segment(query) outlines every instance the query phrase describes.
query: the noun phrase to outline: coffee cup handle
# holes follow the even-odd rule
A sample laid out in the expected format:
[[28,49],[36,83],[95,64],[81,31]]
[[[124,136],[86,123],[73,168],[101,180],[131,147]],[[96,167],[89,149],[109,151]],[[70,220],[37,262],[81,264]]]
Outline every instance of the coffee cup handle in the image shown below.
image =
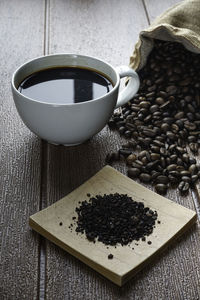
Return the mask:
[[129,80],[125,88],[121,91],[119,93],[117,101],[116,106],[115,108],[119,108],[121,106],[125,104],[132,99],[137,92],[139,88],[140,84],[140,82],[138,74],[131,68],[127,66],[120,66],[115,68],[121,79],[122,78],[128,76],[129,78]]

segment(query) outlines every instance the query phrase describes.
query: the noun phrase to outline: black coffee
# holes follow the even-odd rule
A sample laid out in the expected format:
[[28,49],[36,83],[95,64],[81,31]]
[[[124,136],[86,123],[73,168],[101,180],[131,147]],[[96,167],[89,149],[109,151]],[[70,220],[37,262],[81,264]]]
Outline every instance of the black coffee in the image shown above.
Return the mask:
[[30,98],[44,102],[53,103],[78,103],[88,101],[102,96],[109,92],[113,87],[111,81],[104,76],[92,70],[82,68],[70,67],[56,67],[42,70],[35,73],[29,76],[22,81],[19,86],[18,89],[22,94]]

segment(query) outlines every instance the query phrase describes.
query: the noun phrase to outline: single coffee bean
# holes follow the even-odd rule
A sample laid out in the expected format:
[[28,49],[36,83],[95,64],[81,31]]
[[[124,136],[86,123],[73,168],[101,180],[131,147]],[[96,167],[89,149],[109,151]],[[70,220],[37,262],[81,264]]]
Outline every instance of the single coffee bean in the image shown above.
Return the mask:
[[192,175],[196,174],[198,172],[196,164],[192,164],[192,166],[191,164],[188,170]]
[[156,104],[161,105],[165,103],[165,102],[164,98],[161,97],[157,97],[155,100]]
[[178,187],[178,188],[181,193],[182,194],[186,194],[189,190],[190,185],[189,184],[188,182],[181,181]]
[[182,160],[187,163],[189,163],[189,157],[187,153],[184,153],[182,156]]
[[177,124],[173,123],[171,126],[171,129],[173,133],[177,133],[179,130],[179,128]]
[[155,181],[157,177],[161,175],[163,173],[153,170],[151,172],[153,182],[154,181]]
[[167,169],[170,173],[170,171],[173,171],[177,169],[177,165],[176,164],[172,164],[168,166],[167,165]]
[[181,111],[177,113],[176,113],[174,117],[176,120],[179,120],[183,118],[184,117],[184,113],[185,112]]
[[183,176],[190,176],[191,175],[190,171],[184,170],[180,172],[180,175]]
[[137,156],[134,154],[130,154],[126,159],[127,164],[129,165],[133,164],[131,163],[134,162],[136,160]]
[[139,105],[141,108],[150,108],[148,107],[152,104],[148,101],[141,101]]
[[176,86],[170,85],[172,86],[168,86],[165,90],[168,94],[169,95],[173,95],[177,93],[178,89]]
[[167,123],[163,123],[161,126],[161,130],[165,132],[169,131],[170,127],[171,126]]
[[158,153],[151,153],[150,156],[151,160],[156,161],[154,160],[159,160],[160,158],[160,154]]
[[150,108],[150,112],[153,113],[159,110],[159,106],[155,104],[154,106],[153,104]]
[[163,184],[167,184],[169,181],[168,177],[163,175],[161,175],[157,177],[155,182],[158,184],[158,183]]
[[127,148],[123,148],[125,149],[119,149],[119,153],[124,156],[130,156],[128,155],[132,154],[132,150]]
[[198,175],[196,174],[194,175],[192,175],[191,178],[191,182],[194,184],[198,179]]
[[194,153],[198,153],[198,144],[196,143],[189,143],[189,147],[192,152]]
[[139,176],[140,172],[140,169],[138,168],[129,168],[128,171],[128,176],[131,177],[135,178]]
[[120,134],[123,134],[125,132],[126,128],[123,126],[121,126],[118,130]]
[[190,183],[191,182],[191,178],[187,176],[182,176],[181,180],[185,182],[186,182]]
[[141,151],[138,156],[139,159],[143,158],[145,155],[146,157],[147,151],[145,150],[143,151]]
[[156,135],[155,131],[150,129],[145,129],[143,132],[143,134],[149,137],[155,137]]
[[[174,154],[170,156],[171,163],[176,163],[177,159],[177,155],[175,154]],[[170,164],[170,163],[169,162],[169,164]]]
[[151,175],[150,175],[146,173],[141,173],[139,177],[141,181],[146,183],[150,182],[151,178]]
[[174,170],[173,171],[169,171],[169,175],[171,175],[177,178],[179,178],[181,176],[179,172],[180,171]]
[[156,183],[155,188],[156,192],[163,195],[166,194],[167,190],[167,185],[163,184],[159,184],[161,183],[157,184]]

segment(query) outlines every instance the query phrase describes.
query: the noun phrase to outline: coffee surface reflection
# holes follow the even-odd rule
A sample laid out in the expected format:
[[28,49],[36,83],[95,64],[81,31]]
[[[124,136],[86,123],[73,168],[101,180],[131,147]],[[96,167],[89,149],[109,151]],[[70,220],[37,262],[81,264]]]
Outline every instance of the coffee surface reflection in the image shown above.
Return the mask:
[[25,96],[38,101],[50,103],[66,104],[70,104],[84,102],[95,99],[101,97],[109,92],[113,87],[111,81],[101,74],[93,70],[81,68],[73,67],[56,67],[42,70],[32,74],[23,80],[20,84],[18,88],[19,92]]

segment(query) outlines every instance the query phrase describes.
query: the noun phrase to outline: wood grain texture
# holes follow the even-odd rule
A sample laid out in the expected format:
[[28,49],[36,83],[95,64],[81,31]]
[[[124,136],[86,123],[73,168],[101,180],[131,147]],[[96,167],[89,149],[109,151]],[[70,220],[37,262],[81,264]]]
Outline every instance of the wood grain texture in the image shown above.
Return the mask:
[[[199,251],[200,247],[200,236],[199,223],[171,246],[148,267],[138,274],[123,287],[119,288],[56,246],[51,243],[47,242],[46,299],[117,299],[129,300],[136,299],[160,299],[164,300],[169,299],[191,300],[200,298],[198,286],[200,279],[199,267],[200,263]],[[130,54],[138,37],[139,31],[148,26],[146,15],[141,1],[80,1],[50,0],[50,22],[49,53],[68,52],[74,52],[97,56],[111,63],[115,66],[128,63]],[[47,153],[47,168],[46,205],[50,205],[73,190],[95,173],[103,166],[106,154],[119,148],[123,141],[116,132],[112,132],[106,127],[92,139],[81,146],[68,148],[49,145]],[[169,1],[145,1],[150,18],[159,14],[173,4]],[[187,197],[181,197],[176,191],[172,190],[167,193],[168,198],[189,208],[194,209],[191,192]],[[124,173],[126,169],[123,164],[115,164],[114,167]]]
[[38,236],[34,233],[32,233],[28,225],[28,216],[39,210],[40,196],[40,142],[25,126],[21,121],[15,108],[11,93],[10,84],[12,74],[19,65],[30,59],[43,53],[43,25],[44,5],[43,1],[29,1],[25,0],[15,1],[16,0],[6,1],[1,0],[0,3],[0,71],[0,206],[1,210],[0,221],[0,234],[1,238],[0,247],[0,299],[4,300],[9,299],[37,299],[38,271]]

